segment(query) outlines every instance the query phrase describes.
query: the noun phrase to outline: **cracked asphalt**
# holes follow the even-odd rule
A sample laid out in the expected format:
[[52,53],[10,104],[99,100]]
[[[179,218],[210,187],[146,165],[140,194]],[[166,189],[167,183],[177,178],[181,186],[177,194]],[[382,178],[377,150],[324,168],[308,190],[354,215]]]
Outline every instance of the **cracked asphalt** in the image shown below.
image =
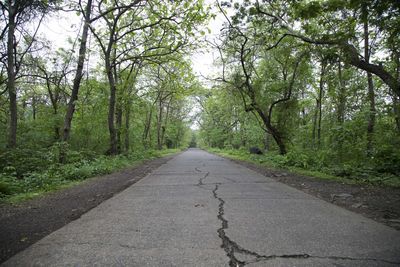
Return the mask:
[[400,266],[400,232],[371,220],[331,204],[271,179],[230,161],[197,149],[191,149],[180,154],[141,180],[64,227],[54,232],[5,262],[2,266]]

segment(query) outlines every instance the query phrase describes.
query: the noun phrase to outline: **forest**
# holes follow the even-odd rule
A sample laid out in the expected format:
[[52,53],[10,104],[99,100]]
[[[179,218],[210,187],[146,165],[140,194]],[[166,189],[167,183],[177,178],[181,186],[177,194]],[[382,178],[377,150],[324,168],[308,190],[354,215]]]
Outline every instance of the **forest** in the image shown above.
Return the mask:
[[[210,44],[219,52],[219,63],[222,70],[214,79],[214,87],[196,99],[203,109],[199,121],[199,135],[201,144],[231,157],[259,162],[268,166],[298,170],[303,173],[334,178],[340,178],[380,185],[399,185],[400,163],[400,60],[400,4],[394,1],[333,0],[329,1],[262,1],[222,2],[217,4],[226,21],[220,37]],[[263,156],[249,155],[248,150],[253,146],[265,152]],[[234,9],[233,15],[228,15],[228,8]]]
[[[1,1],[0,86],[0,199],[7,199],[13,196],[28,197],[69,185],[87,178],[111,172],[150,158],[157,157],[195,146],[230,157],[254,161],[271,167],[307,171],[314,175],[336,177],[378,185],[400,186],[400,3],[388,0],[278,0],[210,1],[182,0],[133,1],[101,0],[74,1],[48,0],[10,1]],[[75,38],[65,37],[63,48],[57,48],[39,31],[44,24],[49,24],[60,15],[76,16],[78,20]],[[191,56],[200,49],[214,50],[216,71],[204,78],[194,71]],[[211,35],[210,21],[222,17],[223,24],[217,35]],[[249,148],[257,148],[262,155],[249,154]]]

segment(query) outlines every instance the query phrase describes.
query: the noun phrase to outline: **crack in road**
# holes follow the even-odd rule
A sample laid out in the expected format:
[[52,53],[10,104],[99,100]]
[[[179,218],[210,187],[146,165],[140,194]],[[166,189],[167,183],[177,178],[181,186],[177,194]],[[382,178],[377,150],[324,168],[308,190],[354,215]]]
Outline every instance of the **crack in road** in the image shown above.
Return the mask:
[[[229,258],[229,266],[234,267],[240,267],[244,266],[250,262],[240,261],[234,254],[237,253],[251,256],[256,257],[256,262],[263,260],[271,259],[278,256],[268,256],[260,255],[257,253],[244,248],[239,245],[228,237],[225,231],[228,227],[228,222],[224,216],[225,213],[224,208],[225,202],[222,198],[218,196],[217,191],[219,188],[220,184],[217,183],[213,191],[213,197],[219,201],[218,210],[218,218],[221,222],[221,227],[217,231],[219,236],[222,241],[221,247],[225,250],[226,254]],[[296,254],[294,255],[283,255],[279,257],[287,258],[304,258],[310,256],[306,254]]]
[[220,184],[216,184],[215,188],[212,192],[215,199],[219,200],[218,213],[218,218],[221,222],[221,227],[217,231],[219,236],[222,241],[221,247],[225,250],[226,254],[229,258],[229,266],[234,267],[241,267],[251,262],[240,261],[234,254],[237,253],[251,256],[256,257],[256,262],[263,260],[271,259],[276,257],[291,258],[305,258],[310,256],[306,254],[283,255],[281,256],[268,256],[260,255],[257,253],[244,248],[239,245],[228,237],[225,231],[228,227],[228,222],[224,216],[225,213],[224,208],[225,202],[222,198],[218,196],[217,191],[219,188]]
[[[212,191],[214,198],[219,201],[218,210],[218,214],[217,218],[221,221],[221,227],[217,231],[219,238],[223,241],[221,246],[224,250],[229,259],[229,267],[242,267],[247,265],[247,264],[271,260],[279,258],[288,259],[307,259],[311,258],[320,259],[343,260],[360,261],[371,261],[380,262],[397,265],[400,264],[400,262],[396,262],[387,260],[371,258],[357,258],[337,256],[322,256],[306,254],[307,253],[299,254],[293,254],[271,255],[261,255],[253,251],[244,248],[239,245],[234,241],[228,237],[225,231],[228,227],[228,220],[225,219],[225,209],[224,211],[225,200],[218,196],[217,192],[221,183],[216,183],[213,191]],[[238,259],[235,255],[235,253],[246,255],[250,256],[255,257],[255,260],[249,261],[242,261]]]
[[199,180],[198,184],[196,185],[201,186],[206,184],[203,183],[205,179],[206,179],[209,174],[209,172],[208,172],[203,176],[205,177],[201,177]]
[[218,196],[217,191],[219,187],[219,184],[215,184],[215,188],[212,192],[215,199],[219,200],[218,211],[218,218],[221,222],[221,227],[217,230],[218,234],[218,235],[222,241],[222,245],[221,246],[224,250],[229,259],[229,266],[233,267],[244,266],[245,262],[238,260],[235,255],[235,252],[239,252],[244,251],[240,246],[233,241],[226,235],[225,230],[228,229],[228,222],[224,217],[224,207],[225,201],[221,198]]

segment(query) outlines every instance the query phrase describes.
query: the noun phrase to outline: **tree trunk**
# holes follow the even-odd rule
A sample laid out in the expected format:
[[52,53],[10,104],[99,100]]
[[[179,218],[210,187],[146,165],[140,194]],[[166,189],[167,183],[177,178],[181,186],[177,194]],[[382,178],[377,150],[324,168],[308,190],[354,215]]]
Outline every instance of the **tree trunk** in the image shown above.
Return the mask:
[[110,146],[107,152],[107,154],[111,155],[115,155],[118,154],[117,143],[117,134],[114,121],[115,114],[116,98],[116,89],[115,78],[113,74],[113,72],[110,61],[110,54],[106,55],[105,56],[105,65],[109,84],[110,88],[109,107],[108,112],[108,126],[110,138]]
[[395,118],[396,126],[396,130],[397,128],[398,133],[400,133],[400,101],[397,95],[393,95],[392,100],[393,98],[393,110]]
[[339,124],[343,124],[345,115],[344,116],[345,110],[345,104],[346,106],[345,99],[345,87],[342,72],[342,65],[340,59],[338,62],[338,66],[339,86],[338,98],[337,111],[337,120]]
[[[343,125],[345,118],[345,109],[346,103],[345,86],[342,73],[342,68],[341,61],[339,58],[338,65],[339,89],[337,100],[338,101],[337,106],[337,123],[341,126]],[[340,137],[338,137],[337,142],[337,147],[336,149],[338,157],[339,162],[342,162],[344,154],[343,147],[343,139]]]
[[[64,121],[63,134],[62,139],[64,142],[68,142],[70,137],[71,126],[76,103],[80,87],[81,77],[82,79],[85,58],[88,35],[89,26],[92,7],[92,0],[88,0],[85,13],[85,22],[83,26],[82,36],[81,38],[78,59],[77,67],[73,83],[73,86],[70,99],[68,103],[67,109]],[[66,160],[61,158],[60,158],[61,163]]]
[[[372,74],[369,72],[367,72],[368,88],[369,113],[368,119],[367,134],[367,155],[371,157],[373,150],[373,137],[375,122],[375,116],[376,112],[375,103],[375,95]],[[369,34],[368,17],[367,8],[364,4],[363,8],[364,16],[364,57],[366,62],[369,63],[370,54],[369,43]]]
[[317,144],[318,148],[319,148],[321,144],[321,140],[322,118],[322,103],[324,91],[324,78],[326,67],[326,62],[323,60],[321,64],[321,69],[319,86],[318,105],[318,117],[317,136]]
[[33,120],[36,120],[36,97],[37,96],[33,95],[32,100],[32,116]]
[[269,135],[266,131],[265,133],[264,142],[264,150],[268,152],[270,150],[270,146]]
[[276,142],[279,148],[279,151],[281,155],[283,155],[287,154],[287,151],[286,146],[283,141],[283,139],[279,133],[272,133],[272,136]]
[[162,124],[163,109],[162,102],[162,97],[159,97],[159,112],[157,120],[157,149],[160,150],[162,149],[161,134],[162,128],[161,130]]
[[165,139],[165,134],[167,126],[168,120],[170,109],[170,107],[171,99],[170,99],[167,105],[166,114],[164,121],[164,125],[162,126],[161,141],[161,148],[164,143]]
[[130,130],[130,120],[131,104],[131,100],[129,99],[126,107],[125,116],[125,141],[124,139],[125,151],[128,152],[129,152],[130,146],[130,140],[129,136]]
[[12,5],[13,1],[9,1],[9,12],[8,25],[7,48],[7,76],[8,74],[7,86],[10,102],[10,107],[9,105],[10,113],[9,138],[8,139],[8,147],[12,149],[16,147],[17,143],[17,107],[17,101],[16,86],[15,82],[16,78],[14,57],[15,43],[14,45],[15,21],[15,7]]
[[[122,105],[122,100],[123,88],[124,87],[120,88],[118,96],[116,93],[116,114],[115,112],[116,120],[116,129],[117,149],[117,154],[123,152],[121,151],[122,147],[122,140],[121,136],[122,132],[122,118],[123,114]],[[116,65],[114,64],[113,68],[114,78],[115,81],[118,81],[118,74]],[[113,49],[113,58],[117,57],[116,56],[116,49]],[[119,82],[121,83],[121,78]]]
[[148,117],[146,119],[144,131],[143,135],[143,139],[144,147],[147,148],[148,148],[151,143],[151,139],[150,141],[147,140],[149,136],[150,132],[152,116],[153,109],[153,105],[151,105],[150,108],[148,115]]
[[[121,139],[122,133],[122,117],[123,113],[121,105],[121,103],[117,103],[116,115],[116,119],[117,137],[117,151],[120,152],[121,152],[122,146],[122,137]],[[120,102],[119,100],[118,102]]]
[[[393,92],[392,98],[393,102],[393,110],[395,118],[397,132],[400,133],[400,99],[398,95],[397,95]],[[400,78],[400,54],[398,50],[394,47],[393,46],[392,53],[393,61],[395,62],[396,68],[396,72],[395,76],[396,80],[399,80]]]
[[318,98],[315,99],[316,103],[315,106],[315,110],[313,119],[312,136],[312,147],[315,148],[316,146],[316,139],[317,125],[318,117],[319,103]]
[[[308,125],[307,124],[306,115],[306,111],[305,106],[302,106],[301,111],[301,116],[302,114],[301,119],[302,117],[301,124],[304,126]],[[301,88],[301,99],[305,99],[305,88]]]
[[255,107],[255,108],[257,112],[260,116],[264,124],[264,125],[268,131],[272,136],[279,148],[279,151],[281,155],[285,155],[287,152],[286,146],[284,142],[282,134],[276,128],[272,126],[270,121],[269,119],[259,107]]

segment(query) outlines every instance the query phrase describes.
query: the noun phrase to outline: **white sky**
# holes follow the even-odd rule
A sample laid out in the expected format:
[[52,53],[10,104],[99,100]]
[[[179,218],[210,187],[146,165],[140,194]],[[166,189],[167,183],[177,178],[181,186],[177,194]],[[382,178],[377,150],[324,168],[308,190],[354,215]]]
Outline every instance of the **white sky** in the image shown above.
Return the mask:
[[70,48],[66,41],[69,38],[75,39],[77,36],[77,32],[81,24],[81,20],[74,12],[64,13],[59,12],[59,14],[53,15],[50,17],[45,19],[39,30],[39,34],[49,40],[51,45],[51,49],[54,51],[61,47],[66,48]]
[[[215,49],[213,49],[204,41],[205,48],[193,54],[191,58],[194,72],[198,75],[200,80],[204,82],[203,76],[208,77],[212,76],[221,69],[213,64],[215,59],[218,57],[218,51]],[[210,19],[208,27],[211,31],[211,34],[206,31],[205,40],[212,41],[219,36],[225,20],[224,16],[217,10],[215,6],[216,0],[205,0],[206,5],[213,5],[212,13],[213,11],[216,15],[215,19]]]

